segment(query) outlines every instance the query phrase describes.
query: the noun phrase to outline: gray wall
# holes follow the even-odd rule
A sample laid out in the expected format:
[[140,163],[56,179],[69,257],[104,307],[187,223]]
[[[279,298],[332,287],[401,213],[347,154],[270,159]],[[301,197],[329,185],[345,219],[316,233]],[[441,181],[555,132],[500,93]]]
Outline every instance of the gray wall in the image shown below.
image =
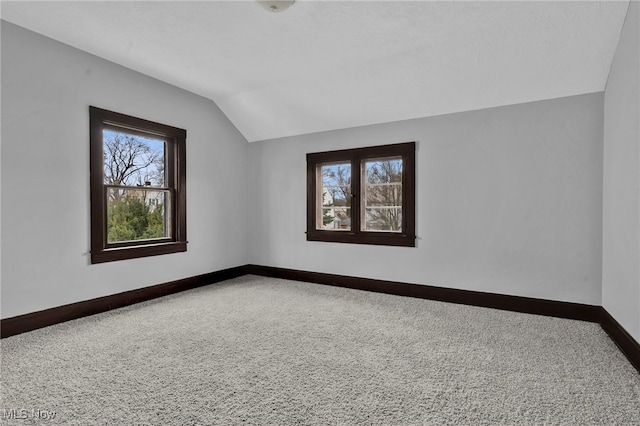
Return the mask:
[[[213,102],[2,21],[2,68],[2,314],[3,318],[236,266],[247,263],[246,204],[247,142],[221,112]],[[111,110],[187,129],[187,176],[188,252],[96,265],[89,265],[89,105]]]
[[[603,93],[561,99],[279,139],[249,144],[249,261],[255,264],[542,298],[600,305],[601,299]],[[305,241],[306,182],[305,154],[309,152],[401,142],[417,141],[417,248],[369,246]]]
[[603,246],[603,265],[602,292],[603,306],[636,340],[640,341],[640,132],[639,124],[640,110],[640,69],[639,65],[640,39],[640,3],[631,1],[629,9],[611,69],[605,92],[604,145]]
[[[603,305],[640,341],[640,194],[640,159],[638,121],[638,4],[632,2],[605,94],[594,94],[247,144],[213,102],[2,21],[2,272],[2,318],[248,263]],[[89,265],[88,105],[93,105],[187,129],[189,252],[99,265]],[[311,242],[305,241],[305,153],[407,141],[417,140],[417,248],[402,248]]]

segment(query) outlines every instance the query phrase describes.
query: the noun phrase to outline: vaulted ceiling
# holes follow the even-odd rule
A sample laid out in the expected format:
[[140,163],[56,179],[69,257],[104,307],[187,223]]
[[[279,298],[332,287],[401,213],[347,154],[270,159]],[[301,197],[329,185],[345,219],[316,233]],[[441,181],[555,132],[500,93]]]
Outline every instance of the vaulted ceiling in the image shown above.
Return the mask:
[[550,2],[487,1],[471,2],[390,1],[299,1],[282,13],[270,13],[251,0],[247,1],[189,1],[137,2],[99,1],[37,2],[1,1],[3,19],[213,100],[250,142],[254,141],[484,108],[603,91],[628,6],[628,1]]

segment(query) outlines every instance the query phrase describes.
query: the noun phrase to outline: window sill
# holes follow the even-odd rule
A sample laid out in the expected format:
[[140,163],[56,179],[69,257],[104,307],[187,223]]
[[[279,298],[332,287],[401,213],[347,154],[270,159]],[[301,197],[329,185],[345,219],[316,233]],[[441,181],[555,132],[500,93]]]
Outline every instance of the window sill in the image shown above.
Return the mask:
[[105,249],[95,253],[91,253],[91,264],[110,262],[113,261],[130,259],[182,252],[186,252],[187,248],[187,242],[170,242],[168,243],[152,244],[113,248]]
[[315,241],[360,244],[394,246],[411,247],[415,247],[415,243],[416,237],[403,234],[397,234],[374,232],[365,232],[357,233],[346,231],[326,231],[316,230],[307,232],[307,241]]

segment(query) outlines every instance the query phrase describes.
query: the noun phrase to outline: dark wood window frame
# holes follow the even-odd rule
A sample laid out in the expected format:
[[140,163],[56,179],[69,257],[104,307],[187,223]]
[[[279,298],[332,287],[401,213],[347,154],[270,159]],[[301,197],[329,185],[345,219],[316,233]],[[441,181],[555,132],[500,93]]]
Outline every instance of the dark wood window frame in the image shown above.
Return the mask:
[[[307,153],[307,241],[315,241],[396,246],[415,247],[415,156],[416,142],[411,142],[362,148],[312,153]],[[402,189],[402,208],[403,216],[401,232],[362,231],[360,227],[361,197],[361,164],[366,160],[371,159],[402,156],[403,166]],[[318,229],[316,224],[317,198],[317,185],[322,183],[317,182],[317,167],[322,164],[334,162],[349,162],[351,166],[351,188],[353,196],[351,202],[351,231],[341,231]]]
[[[187,251],[186,228],[186,130],[90,106],[90,177],[91,221],[91,264]],[[166,186],[170,188],[172,199],[170,216],[172,233],[168,238],[110,243],[107,240],[106,197],[107,186],[104,182],[104,158],[103,129],[117,130],[122,132],[166,141],[166,163],[167,181]]]

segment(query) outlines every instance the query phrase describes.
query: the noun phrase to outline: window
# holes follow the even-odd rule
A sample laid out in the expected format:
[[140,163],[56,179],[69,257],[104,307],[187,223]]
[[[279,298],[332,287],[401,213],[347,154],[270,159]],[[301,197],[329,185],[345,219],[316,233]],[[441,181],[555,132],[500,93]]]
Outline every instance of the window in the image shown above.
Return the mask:
[[91,262],[98,263],[186,251],[186,130],[181,129],[97,108],[90,106]]
[[415,247],[415,142],[307,154],[307,240]]

